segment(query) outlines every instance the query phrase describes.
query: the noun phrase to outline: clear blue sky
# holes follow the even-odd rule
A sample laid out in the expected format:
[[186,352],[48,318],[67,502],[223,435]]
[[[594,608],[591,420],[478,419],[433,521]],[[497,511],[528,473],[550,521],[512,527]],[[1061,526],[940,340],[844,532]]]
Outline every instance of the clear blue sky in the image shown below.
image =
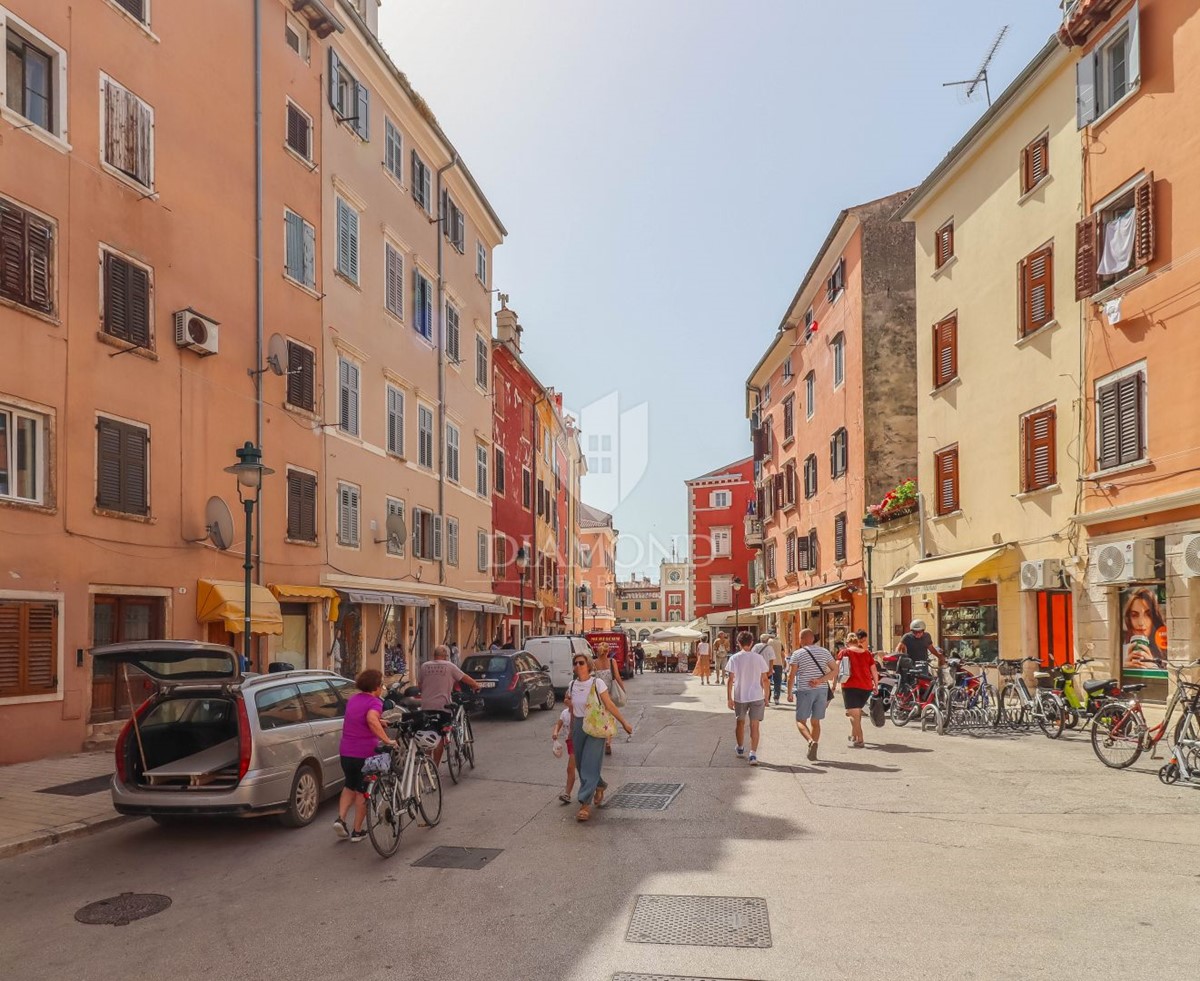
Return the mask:
[[623,409],[648,401],[649,461],[644,477],[614,511],[623,536],[687,542],[684,480],[750,454],[743,383],[780,322],[792,295],[839,209],[918,184],[982,112],[985,102],[966,105],[943,82],[971,77],[1001,25],[1012,25],[990,74],[997,95],[1036,53],[1060,20],[1057,0],[839,0],[605,0],[382,0],[381,39],[449,134],[511,233],[494,260],[495,286],[508,294],[524,325],[527,359],[544,383],[558,387],[577,408],[618,390]]

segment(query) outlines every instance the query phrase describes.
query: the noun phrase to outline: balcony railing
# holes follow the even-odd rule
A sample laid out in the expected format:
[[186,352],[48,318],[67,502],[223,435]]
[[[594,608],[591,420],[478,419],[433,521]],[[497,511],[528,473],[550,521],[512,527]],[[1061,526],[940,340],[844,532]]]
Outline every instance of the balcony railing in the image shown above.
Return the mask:
[[756,517],[748,515],[744,518],[744,527],[745,541],[748,547],[761,547],[763,543],[763,530],[762,521]]

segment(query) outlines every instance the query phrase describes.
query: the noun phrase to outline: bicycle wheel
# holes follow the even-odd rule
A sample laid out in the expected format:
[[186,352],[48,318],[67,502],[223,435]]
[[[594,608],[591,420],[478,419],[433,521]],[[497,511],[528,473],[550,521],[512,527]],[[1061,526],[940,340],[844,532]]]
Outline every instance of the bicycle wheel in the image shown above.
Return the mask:
[[904,727],[910,720],[915,702],[910,692],[893,694],[890,710],[891,721],[898,727]]
[[435,826],[440,820],[442,808],[442,792],[439,774],[431,759],[427,757],[420,757],[415,766],[416,802],[421,815],[427,826]]
[[970,704],[970,695],[962,686],[951,689],[945,705],[943,723],[943,731],[949,729],[953,721],[957,720],[960,723],[966,719],[966,712]]
[[1091,741],[1095,753],[1102,763],[1111,768],[1125,768],[1133,764],[1139,757],[1143,749],[1147,726],[1139,711],[1134,711],[1125,703],[1116,700],[1105,703],[1096,713],[1093,721]]
[[994,684],[986,683],[982,688],[979,697],[979,707],[983,714],[985,724],[994,726],[998,726],[1001,721],[1001,706],[998,692]]
[[388,774],[379,778],[374,784],[368,800],[367,817],[368,833],[373,846],[381,857],[387,858],[395,853],[400,844],[402,827],[398,799],[398,781],[394,775]]
[[459,741],[457,728],[452,728],[443,740],[443,750],[448,771],[454,785],[459,783],[463,767],[463,760],[461,747]]
[[462,721],[462,747],[464,757],[469,764],[471,769],[475,769],[475,745],[472,728],[469,717],[464,713]]
[[1040,691],[1035,704],[1035,716],[1038,726],[1049,739],[1057,739],[1062,733],[1065,720],[1064,706],[1059,698],[1051,692]]
[[1025,710],[1021,700],[1019,691],[1014,683],[1007,683],[1000,695],[999,704],[1000,719],[1006,724],[1014,729],[1025,724]]

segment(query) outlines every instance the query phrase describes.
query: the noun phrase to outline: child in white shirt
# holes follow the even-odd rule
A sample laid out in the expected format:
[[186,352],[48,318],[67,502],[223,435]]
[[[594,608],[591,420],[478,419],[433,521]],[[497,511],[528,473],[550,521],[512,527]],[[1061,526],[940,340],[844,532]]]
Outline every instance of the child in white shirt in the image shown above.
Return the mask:
[[[557,744],[560,736],[565,729],[566,736],[567,764],[567,780],[565,793],[559,795],[560,803],[565,805],[571,803],[571,795],[576,777],[576,771],[571,734],[571,718],[570,707],[563,709],[552,732],[552,740]],[[555,755],[559,755],[557,749]]]

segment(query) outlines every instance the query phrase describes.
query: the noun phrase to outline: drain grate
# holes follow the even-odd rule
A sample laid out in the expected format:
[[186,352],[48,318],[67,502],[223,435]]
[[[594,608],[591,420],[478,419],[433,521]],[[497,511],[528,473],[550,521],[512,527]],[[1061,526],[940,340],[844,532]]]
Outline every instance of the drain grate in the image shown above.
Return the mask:
[[685,785],[676,783],[628,783],[621,786],[605,803],[605,808],[617,808],[661,811],[668,809]]
[[47,788],[36,791],[39,793],[73,797],[81,797],[109,789],[112,779],[112,774],[105,774]]
[[766,902],[763,898],[659,895],[639,895],[627,932],[626,941],[638,943],[755,948],[770,948],[772,943]]
[[612,976],[612,981],[748,981],[748,979],[729,979],[703,978],[688,976],[673,976],[657,974],[618,973]]
[[172,901],[168,896],[157,894],[139,894],[129,892],[89,904],[76,911],[75,919],[82,924],[124,926],[134,921],[160,913],[171,905]]
[[502,849],[473,848],[452,846],[439,846],[411,864],[413,867],[444,868],[470,870],[481,870],[500,854]]

